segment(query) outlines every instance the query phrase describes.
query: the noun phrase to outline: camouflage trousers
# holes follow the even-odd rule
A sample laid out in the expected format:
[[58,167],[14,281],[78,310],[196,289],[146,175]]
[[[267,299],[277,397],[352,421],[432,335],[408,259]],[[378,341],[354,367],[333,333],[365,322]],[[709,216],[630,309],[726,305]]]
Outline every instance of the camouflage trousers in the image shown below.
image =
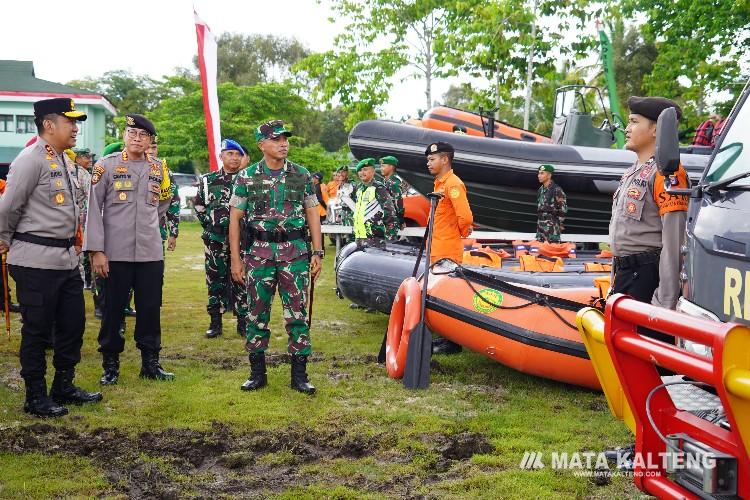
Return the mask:
[[272,303],[278,286],[283,309],[283,315],[288,336],[288,352],[292,355],[305,356],[311,354],[311,346],[307,313],[308,288],[310,279],[308,255],[303,255],[287,263],[248,255],[245,259],[247,274],[247,297],[250,304],[247,319],[247,337],[246,350],[251,353],[263,352],[268,348],[270,337],[269,323]]
[[561,241],[562,224],[558,218],[540,218],[538,220],[537,227],[536,240],[540,242],[560,243]]
[[241,284],[231,280],[229,242],[221,242],[206,238],[204,242],[206,282],[208,291],[208,299],[207,310],[209,314],[216,313],[222,313],[228,310],[233,310],[235,315],[239,318],[244,317],[247,313],[247,299],[245,287]]
[[81,264],[82,266],[84,283],[93,284],[93,273],[90,259],[89,252],[82,252]]

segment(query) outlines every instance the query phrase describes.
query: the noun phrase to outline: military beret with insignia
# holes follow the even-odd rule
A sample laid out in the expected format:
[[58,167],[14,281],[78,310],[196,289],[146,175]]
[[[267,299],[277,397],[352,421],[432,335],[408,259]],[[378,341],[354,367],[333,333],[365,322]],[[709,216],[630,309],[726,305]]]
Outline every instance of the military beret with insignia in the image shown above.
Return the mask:
[[152,122],[144,116],[140,114],[126,114],[126,126],[130,128],[140,129],[144,130],[154,137],[156,134],[156,130]]
[[549,164],[543,164],[539,166],[538,171],[539,172],[543,172],[554,173],[555,169],[553,165]]
[[37,118],[41,118],[46,115],[53,114],[59,114],[80,121],[84,121],[87,119],[87,115],[80,111],[75,111],[75,104],[73,100],[69,98],[52,98],[38,101],[34,103],[34,114]]
[[231,139],[224,139],[221,143],[221,152],[228,151],[238,151],[242,155],[246,154],[245,153],[241,145],[237,142]]
[[454,149],[452,145],[448,143],[444,142],[436,142],[431,144],[427,147],[425,151],[425,155],[428,156],[431,154],[440,153],[447,153],[452,154],[454,153]]
[[362,168],[367,167],[375,167],[377,161],[373,158],[363,158],[357,165],[355,171],[358,173]]
[[258,126],[255,131],[255,137],[257,142],[259,142],[268,139],[274,139],[283,135],[287,137],[292,136],[292,132],[285,128],[284,122],[281,120],[271,120]]
[[680,106],[672,100],[661,97],[645,97],[633,96],[629,98],[627,103],[631,113],[641,115],[653,121],[657,121],[661,112],[667,108],[674,107],[676,110],[678,120],[682,117],[682,112]]
[[109,144],[105,147],[102,153],[102,156],[106,156],[115,152],[117,152],[122,151],[124,146],[123,142],[117,142]]
[[396,157],[392,156],[386,156],[381,158],[380,158],[379,162],[382,166],[382,164],[386,164],[396,166],[398,165],[398,160]]

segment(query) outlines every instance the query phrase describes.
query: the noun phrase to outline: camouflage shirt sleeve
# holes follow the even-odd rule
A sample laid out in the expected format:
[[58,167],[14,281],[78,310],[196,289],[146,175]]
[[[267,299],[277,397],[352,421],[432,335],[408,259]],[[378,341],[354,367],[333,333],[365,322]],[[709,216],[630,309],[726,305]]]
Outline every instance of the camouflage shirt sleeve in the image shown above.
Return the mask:
[[397,216],[396,209],[390,193],[387,187],[381,184],[381,185],[376,186],[376,197],[383,211],[383,224],[385,232],[385,236],[387,240],[392,240],[396,238],[398,233]]
[[175,182],[171,170],[169,173],[172,196],[166,216],[166,223],[169,236],[178,237],[179,233],[180,211],[180,205],[181,203],[178,186]]
[[566,196],[563,190],[558,186],[555,193],[555,208],[556,212],[559,216],[561,221],[563,220],[568,210],[567,205]]
[[197,218],[204,230],[208,224],[210,224],[209,218],[206,212],[206,201],[207,193],[205,192],[206,188],[208,174],[200,175],[197,193],[194,199],[193,208]]
[[319,204],[317,197],[315,193],[315,189],[312,180],[312,176],[308,173],[306,176],[305,189],[304,193],[303,206],[306,209],[318,206]]
[[238,174],[234,184],[231,198],[229,202],[229,206],[243,211],[247,211],[247,198],[248,194],[247,185],[247,181],[248,177],[247,170],[244,170]]

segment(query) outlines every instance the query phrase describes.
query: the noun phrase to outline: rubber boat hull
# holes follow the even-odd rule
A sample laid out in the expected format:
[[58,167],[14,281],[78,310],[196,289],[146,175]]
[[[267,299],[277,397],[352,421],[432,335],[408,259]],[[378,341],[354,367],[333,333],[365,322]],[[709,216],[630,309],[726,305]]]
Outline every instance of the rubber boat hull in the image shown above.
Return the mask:
[[[342,248],[336,262],[336,282],[338,295],[364,308],[375,310],[389,315],[393,302],[403,280],[412,275],[419,249],[412,245],[397,243],[387,245],[385,250],[377,249],[356,250],[356,244],[352,243]],[[592,260],[583,255],[578,259],[565,262],[566,272],[523,272],[483,267],[478,269],[489,278],[534,286],[546,289],[593,286],[593,279],[598,273],[583,272],[584,262]],[[517,263],[514,259],[505,259],[506,267],[512,267]],[[420,277],[424,260],[418,269]]]
[[[612,196],[624,171],[634,163],[635,155],[631,152],[622,150],[526,142],[522,141],[486,138],[455,134],[388,121],[370,120],[358,123],[349,134],[349,147],[356,158],[395,155],[399,160],[399,174],[423,194],[433,190],[433,178],[426,169],[424,151],[429,144],[436,141],[450,142],[455,147],[454,169],[466,185],[475,222],[490,229],[526,232],[534,232],[537,227],[536,200],[538,185],[538,166],[543,163],[552,163],[556,166],[555,181],[566,191],[569,211],[565,223],[565,232],[584,234],[607,234],[611,214]],[[680,159],[694,182],[700,178],[709,157],[705,155],[683,154]]]
[[[494,278],[466,277],[475,289],[473,291],[464,278],[453,275],[430,275],[425,316],[427,326],[432,332],[507,366],[523,373],[598,390],[601,386],[575,324],[576,312],[596,293],[593,287],[572,287],[549,289],[524,285],[510,285]],[[548,298],[548,304],[536,303],[527,306],[541,294]],[[484,302],[480,297],[486,297],[490,302]]]

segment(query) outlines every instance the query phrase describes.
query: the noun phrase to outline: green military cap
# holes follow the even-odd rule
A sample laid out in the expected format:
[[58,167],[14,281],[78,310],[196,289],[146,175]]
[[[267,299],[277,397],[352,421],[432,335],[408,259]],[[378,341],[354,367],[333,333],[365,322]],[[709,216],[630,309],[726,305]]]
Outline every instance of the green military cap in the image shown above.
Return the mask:
[[379,162],[381,165],[386,164],[396,166],[398,165],[398,160],[396,157],[392,156],[387,156],[380,158]]
[[541,165],[540,165],[538,170],[539,172],[543,172],[554,173],[555,169],[553,165],[549,164],[543,164]]
[[91,156],[91,154],[90,149],[86,148],[74,148],[73,151],[74,152],[76,156]]
[[122,150],[124,146],[123,142],[117,142],[109,144],[105,147],[102,153],[102,156],[106,156],[112,153],[122,151]]
[[292,132],[287,129],[286,128],[282,120],[272,120],[259,125],[255,130],[255,140],[258,142],[268,139],[274,139],[283,135],[287,137],[292,136]]
[[373,158],[364,158],[357,164],[356,169],[355,169],[357,173],[363,168],[368,166],[373,167],[375,167],[377,161]]

